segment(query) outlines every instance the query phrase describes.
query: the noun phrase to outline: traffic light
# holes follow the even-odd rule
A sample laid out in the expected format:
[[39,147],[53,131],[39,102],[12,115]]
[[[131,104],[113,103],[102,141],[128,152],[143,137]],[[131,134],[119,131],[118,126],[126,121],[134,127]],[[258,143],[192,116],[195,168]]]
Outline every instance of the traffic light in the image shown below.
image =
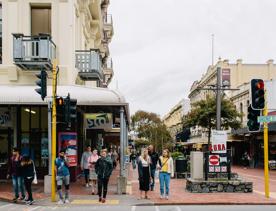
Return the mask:
[[42,100],[44,101],[44,99],[47,95],[47,74],[45,70],[42,70],[40,73],[36,74],[36,76],[39,80],[36,81],[36,83],[40,88],[35,89],[36,92],[41,95]]
[[249,105],[248,110],[248,114],[247,116],[248,120],[247,124],[248,128],[248,131],[252,132],[256,132],[260,131],[260,123],[258,123],[258,116],[260,116],[261,112],[260,110],[255,110],[250,106],[252,105]]
[[64,108],[65,106],[64,113],[65,117],[64,118],[66,124],[70,126],[70,124],[74,121],[76,121],[77,115],[77,100],[75,99],[71,99],[69,93],[68,95],[64,100]]
[[64,105],[64,101],[63,97],[57,97],[56,100],[56,106],[59,107],[65,106]]
[[251,104],[253,109],[261,110],[264,109],[265,104],[265,100],[264,93],[265,95],[264,88],[264,81],[261,79],[252,79],[251,82]]

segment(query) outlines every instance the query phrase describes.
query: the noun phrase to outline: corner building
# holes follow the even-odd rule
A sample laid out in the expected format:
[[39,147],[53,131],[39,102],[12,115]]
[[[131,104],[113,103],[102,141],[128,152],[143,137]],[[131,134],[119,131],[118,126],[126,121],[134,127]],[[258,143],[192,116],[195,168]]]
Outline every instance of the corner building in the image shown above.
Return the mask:
[[[68,131],[62,121],[58,112],[57,119],[57,146],[62,145],[60,138],[62,133],[75,134],[76,144],[75,160],[79,163],[81,155],[86,145],[90,144],[93,148],[105,147],[118,149],[120,145],[120,133],[126,133],[129,117],[129,106],[121,92],[107,88],[113,77],[113,64],[108,46],[113,36],[113,22],[112,17],[108,12],[109,0],[1,0],[0,5],[0,34],[0,142],[0,178],[5,178],[8,159],[11,155],[12,147],[16,146],[20,148],[22,154],[29,153],[35,162],[39,178],[48,174],[51,133],[50,110],[49,106],[52,100],[52,91],[51,82],[53,61],[57,59],[59,70],[57,88],[57,95],[65,97],[69,92],[71,98],[77,99],[77,120]],[[35,91],[36,87],[35,81],[39,78],[35,75],[42,70],[46,70],[48,75],[47,90],[48,95],[43,102]],[[72,171],[75,177],[78,173],[78,165],[74,166]],[[87,124],[88,120],[98,122],[92,126]],[[104,120],[96,119],[103,116]],[[120,122],[126,123],[121,127]]]

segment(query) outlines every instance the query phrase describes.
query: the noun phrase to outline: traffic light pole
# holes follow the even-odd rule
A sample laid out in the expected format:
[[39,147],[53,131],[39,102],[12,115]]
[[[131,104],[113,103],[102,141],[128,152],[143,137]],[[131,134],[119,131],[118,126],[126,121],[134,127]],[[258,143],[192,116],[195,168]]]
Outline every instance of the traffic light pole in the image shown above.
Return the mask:
[[[266,122],[264,122],[264,154],[264,167],[265,185],[265,195],[268,199],[269,197],[269,177],[268,160],[268,123]],[[263,116],[267,116],[268,112],[266,96],[266,90],[265,92],[265,106],[263,112]]]
[[216,89],[217,87],[216,98],[216,130],[221,130],[221,94],[222,82],[221,69],[219,66],[217,69],[217,85]]
[[51,198],[52,202],[55,202],[56,200],[56,185],[55,168],[56,150],[56,109],[56,98],[57,80],[57,62],[56,59],[53,63],[53,70],[52,75],[53,73],[52,88],[52,155],[51,153],[52,158],[51,159],[52,163],[51,168],[52,172],[51,183]]

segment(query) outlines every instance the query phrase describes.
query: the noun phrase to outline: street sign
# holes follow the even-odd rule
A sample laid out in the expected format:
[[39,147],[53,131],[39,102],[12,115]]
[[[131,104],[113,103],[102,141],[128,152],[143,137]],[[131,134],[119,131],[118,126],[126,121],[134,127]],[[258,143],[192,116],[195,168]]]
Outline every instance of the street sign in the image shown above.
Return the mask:
[[209,165],[212,166],[218,166],[220,163],[220,158],[219,160],[220,156],[218,155],[209,155]]
[[258,118],[258,122],[261,123],[268,122],[266,123],[272,122],[276,122],[276,115],[271,115],[273,116],[259,116]]

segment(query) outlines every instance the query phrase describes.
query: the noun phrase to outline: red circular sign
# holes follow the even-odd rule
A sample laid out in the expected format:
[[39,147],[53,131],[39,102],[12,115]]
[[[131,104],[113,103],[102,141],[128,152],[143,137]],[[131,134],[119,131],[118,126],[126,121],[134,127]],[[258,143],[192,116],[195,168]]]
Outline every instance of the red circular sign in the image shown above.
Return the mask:
[[209,158],[209,165],[219,165],[219,156],[217,155],[210,155]]

